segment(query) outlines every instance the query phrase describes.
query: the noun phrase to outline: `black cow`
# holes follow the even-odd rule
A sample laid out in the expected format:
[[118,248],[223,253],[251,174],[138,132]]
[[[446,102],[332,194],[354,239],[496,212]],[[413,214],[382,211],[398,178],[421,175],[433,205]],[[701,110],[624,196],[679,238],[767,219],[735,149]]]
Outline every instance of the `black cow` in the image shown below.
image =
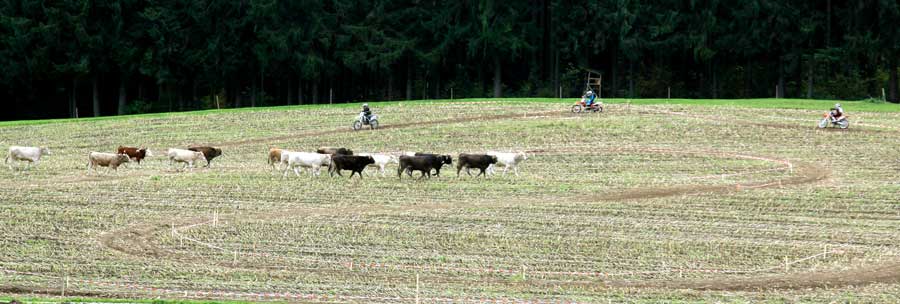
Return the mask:
[[452,165],[452,157],[449,155],[442,155],[426,153],[415,153],[415,156],[422,156],[431,157],[439,161],[434,165],[435,174],[434,175],[439,177],[440,171],[443,165]]
[[431,170],[436,168],[436,166],[442,165],[442,161],[434,156],[409,156],[405,155],[399,157],[398,178],[402,179],[402,173],[405,171],[412,178],[412,171],[419,171],[423,174],[418,178],[427,177],[431,178]]
[[206,167],[209,167],[211,160],[221,155],[222,155],[222,149],[208,146],[191,146],[187,149],[196,152],[202,152],[204,156],[207,161]]
[[362,171],[369,165],[375,163],[374,157],[368,156],[341,155],[339,154],[332,157],[332,163],[330,173],[332,177],[335,172],[342,177],[341,170],[351,170],[352,172],[350,178],[352,178],[353,174],[359,174],[360,178],[362,178]]
[[471,175],[468,168],[475,168],[480,169],[480,173],[476,177],[479,175],[486,177],[485,170],[491,165],[497,163],[497,157],[495,156],[483,154],[467,154],[463,153],[458,156],[457,171],[457,176],[459,176],[460,171],[465,167],[467,171],[467,174]]
[[317,150],[317,153],[322,154],[331,154],[332,156],[337,155],[353,155],[353,151],[349,149],[344,148],[326,147],[322,147]]

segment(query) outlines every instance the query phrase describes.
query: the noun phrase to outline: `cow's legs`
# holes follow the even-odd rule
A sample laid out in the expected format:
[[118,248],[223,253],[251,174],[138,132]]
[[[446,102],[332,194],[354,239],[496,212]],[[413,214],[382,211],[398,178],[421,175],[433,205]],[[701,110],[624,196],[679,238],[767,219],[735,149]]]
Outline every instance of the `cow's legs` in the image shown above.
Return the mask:
[[295,167],[294,166],[293,171],[295,174],[295,176],[300,177],[299,171],[299,167]]
[[518,177],[519,175],[518,170],[516,165],[514,168],[513,166],[513,170],[516,176]]

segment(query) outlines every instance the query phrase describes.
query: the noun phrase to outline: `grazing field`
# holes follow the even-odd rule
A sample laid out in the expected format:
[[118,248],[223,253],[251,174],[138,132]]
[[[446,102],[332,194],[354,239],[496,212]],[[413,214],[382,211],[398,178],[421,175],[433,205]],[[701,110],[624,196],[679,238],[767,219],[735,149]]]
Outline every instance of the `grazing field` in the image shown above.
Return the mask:
[[[0,127],[0,146],[48,146],[53,153],[29,171],[0,169],[0,295],[22,298],[98,298],[340,302],[638,302],[683,301],[900,302],[900,108],[888,105],[844,104],[853,122],[849,130],[818,130],[813,126],[830,103],[805,101],[798,107],[784,106],[790,102],[748,102],[752,109],[730,102],[717,105],[641,101],[610,103],[603,114],[571,114],[565,102],[487,100],[483,101],[373,104],[383,129],[350,132],[355,106],[281,108],[59,122],[7,123]],[[487,178],[457,177],[455,165],[431,180],[397,179],[396,164],[389,165],[387,178],[369,168],[363,178],[294,176],[271,170],[266,161],[269,146],[311,152],[321,146],[347,147],[356,152],[422,151],[449,154],[524,150],[529,158],[520,166],[520,176],[496,174]],[[118,145],[147,146],[157,155],[111,173],[85,174],[89,151],[113,152]],[[208,144],[224,149],[211,167],[177,172],[162,155],[163,149],[193,144]]]

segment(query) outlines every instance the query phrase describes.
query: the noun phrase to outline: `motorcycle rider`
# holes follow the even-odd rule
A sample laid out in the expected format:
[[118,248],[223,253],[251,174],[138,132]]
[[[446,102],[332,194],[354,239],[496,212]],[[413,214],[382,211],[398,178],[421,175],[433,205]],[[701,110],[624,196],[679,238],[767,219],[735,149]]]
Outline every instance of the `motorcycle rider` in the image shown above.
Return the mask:
[[591,90],[588,90],[582,97],[582,100],[587,108],[592,106],[594,102],[596,97]]
[[847,119],[846,118],[845,114],[841,106],[842,105],[838,103],[833,106],[835,107],[830,109],[830,111],[829,116],[832,122],[837,122],[843,120]]
[[372,113],[367,103],[364,103],[362,106],[362,111],[365,121],[363,121],[367,124],[368,124]]

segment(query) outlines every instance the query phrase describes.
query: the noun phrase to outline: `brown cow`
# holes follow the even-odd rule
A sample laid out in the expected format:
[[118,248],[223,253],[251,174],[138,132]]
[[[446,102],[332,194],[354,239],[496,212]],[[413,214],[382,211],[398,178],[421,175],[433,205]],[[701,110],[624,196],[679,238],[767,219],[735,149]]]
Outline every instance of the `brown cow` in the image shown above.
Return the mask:
[[268,163],[272,168],[274,171],[276,164],[282,163],[282,159],[281,155],[286,152],[290,152],[290,151],[278,148],[271,148],[269,149],[268,158]]
[[221,155],[222,155],[222,149],[208,146],[191,146],[187,149],[196,152],[202,152],[207,162],[206,167],[209,167],[211,160]]
[[136,161],[139,165],[145,157],[153,156],[151,151],[149,149],[142,147],[142,148],[119,146],[117,149],[117,154],[125,154],[129,156],[131,160]]
[[327,147],[320,147],[317,151],[317,153],[322,154],[331,154],[332,156],[339,155],[353,155],[353,151],[349,149],[345,148]]

